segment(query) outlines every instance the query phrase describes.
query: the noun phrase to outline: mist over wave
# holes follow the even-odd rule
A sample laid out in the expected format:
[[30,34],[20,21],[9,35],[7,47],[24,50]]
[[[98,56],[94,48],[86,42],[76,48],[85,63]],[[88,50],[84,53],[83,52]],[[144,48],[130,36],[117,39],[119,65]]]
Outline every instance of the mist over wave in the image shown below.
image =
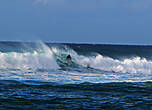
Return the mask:
[[[21,52],[23,53],[15,52],[5,52],[7,53],[0,52],[0,57],[1,61],[0,66],[1,69],[7,68],[20,69],[34,69],[32,70],[41,69],[59,69],[59,67],[55,60],[54,56],[52,52],[49,47],[48,47],[44,44],[43,43],[39,43],[39,46],[42,48],[38,50],[33,50],[33,52]],[[39,48],[38,46],[37,48]]]
[[[59,44],[61,45],[55,45],[49,46],[44,43],[40,42],[38,42],[32,52],[29,52],[25,50],[25,52],[0,52],[0,57],[1,61],[0,66],[1,69],[7,68],[24,69],[30,69],[34,70],[39,69],[52,69],[56,70],[58,69],[62,69],[62,67],[60,67],[60,63],[67,63],[65,59],[67,55],[71,55],[72,56],[72,60],[74,63],[74,64],[78,65],[77,68],[84,67],[86,68],[89,67],[96,69],[98,69],[104,71],[124,73],[139,73],[148,74],[152,73],[152,61],[145,58],[141,58],[140,56],[137,56],[129,58],[126,57],[122,59],[123,58],[119,59],[112,58],[108,56],[104,56],[100,53],[96,52],[96,51],[88,53],[87,55],[85,54],[80,54],[69,46],[67,45]],[[31,48],[31,46],[26,45],[27,48]],[[86,52],[87,54],[87,50],[86,48]],[[73,68],[72,66],[69,68]],[[24,46],[25,48],[25,43]],[[81,46],[80,49],[81,51]],[[63,65],[66,66],[68,65]]]

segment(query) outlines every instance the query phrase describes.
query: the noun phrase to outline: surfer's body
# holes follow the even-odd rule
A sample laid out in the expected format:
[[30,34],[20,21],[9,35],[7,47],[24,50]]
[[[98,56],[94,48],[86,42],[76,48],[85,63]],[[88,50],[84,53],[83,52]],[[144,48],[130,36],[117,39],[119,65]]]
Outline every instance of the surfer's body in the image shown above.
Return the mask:
[[72,59],[72,58],[69,54],[66,58],[67,61],[71,61]]

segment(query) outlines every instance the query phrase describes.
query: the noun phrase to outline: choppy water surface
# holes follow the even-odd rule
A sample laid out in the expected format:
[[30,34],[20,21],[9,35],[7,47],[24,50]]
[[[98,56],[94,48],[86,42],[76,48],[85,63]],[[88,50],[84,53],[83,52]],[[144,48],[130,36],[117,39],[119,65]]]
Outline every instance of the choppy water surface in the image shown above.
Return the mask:
[[[128,46],[120,45],[78,44],[46,44],[41,42],[37,43],[6,42],[0,42],[0,57],[0,109],[32,109],[37,110],[42,109],[46,110],[47,109],[65,109],[69,110],[74,109],[78,109],[111,110],[109,109],[116,110],[137,110],[135,109],[144,110],[152,110],[152,97],[151,93],[152,89],[152,63],[151,59],[152,51],[151,53],[152,47],[150,46]],[[72,61],[66,61],[66,57],[69,53],[72,57]]]

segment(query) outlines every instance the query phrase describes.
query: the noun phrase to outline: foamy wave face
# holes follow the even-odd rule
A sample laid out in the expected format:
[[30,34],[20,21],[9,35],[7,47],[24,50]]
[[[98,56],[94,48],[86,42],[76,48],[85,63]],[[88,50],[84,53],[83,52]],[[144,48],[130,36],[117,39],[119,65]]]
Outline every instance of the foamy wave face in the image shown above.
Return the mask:
[[127,58],[123,60],[114,59],[109,57],[105,57],[99,54],[96,54],[96,56],[92,56],[88,57],[88,56],[79,55],[73,50],[66,46],[65,45],[64,49],[54,48],[52,48],[53,53],[62,54],[62,53],[66,54],[70,54],[72,56],[72,60],[76,63],[84,67],[88,67],[88,66],[93,68],[98,69],[105,71],[111,72],[126,73],[141,73],[145,74],[144,73],[148,74],[152,73],[152,61],[148,60],[144,58],[137,57],[131,58]]
[[79,61],[77,58],[77,63],[78,63],[84,66],[89,65],[89,66],[94,68],[99,69],[106,71],[120,72],[123,73],[148,73],[148,74],[152,73],[152,61],[149,61],[144,58],[143,59],[139,57],[137,57],[130,59],[125,59],[121,61],[119,60],[114,59],[107,57],[103,57],[102,55],[98,55],[95,57],[89,57],[81,56]]
[[57,64],[53,54],[52,52],[45,44],[41,43],[40,44],[42,49],[39,51],[43,51],[42,52],[38,52],[36,51],[33,53],[28,52],[24,53],[18,53],[14,52],[8,53],[4,53],[0,52],[0,57],[1,61],[0,65],[0,69],[10,68],[15,69],[34,69],[32,70],[39,69],[59,69],[59,68],[58,64]]

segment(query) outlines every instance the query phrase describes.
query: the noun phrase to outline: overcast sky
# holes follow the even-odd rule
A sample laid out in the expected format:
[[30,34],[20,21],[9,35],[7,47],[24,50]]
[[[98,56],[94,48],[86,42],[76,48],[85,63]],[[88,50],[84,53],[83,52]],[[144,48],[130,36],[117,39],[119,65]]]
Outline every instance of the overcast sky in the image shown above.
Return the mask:
[[76,42],[103,43],[109,43],[132,44],[152,44],[152,0],[0,0],[0,41],[35,41],[40,40],[50,42]]

